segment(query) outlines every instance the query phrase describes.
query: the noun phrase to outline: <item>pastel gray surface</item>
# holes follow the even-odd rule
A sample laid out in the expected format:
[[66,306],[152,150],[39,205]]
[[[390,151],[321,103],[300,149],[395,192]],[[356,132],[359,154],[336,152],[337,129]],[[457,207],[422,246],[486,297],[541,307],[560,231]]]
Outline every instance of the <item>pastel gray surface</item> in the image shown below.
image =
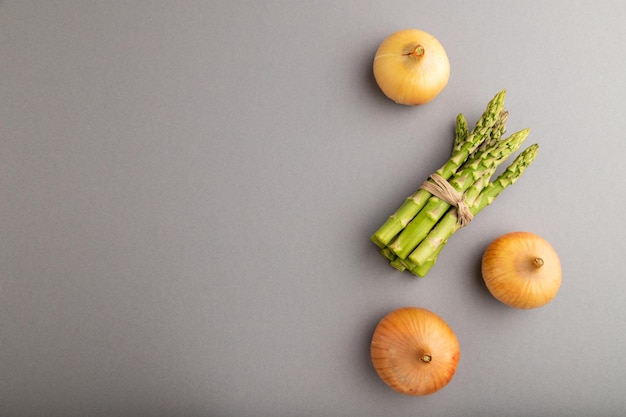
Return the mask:
[[[0,359],[0,415],[7,416],[382,416],[618,416],[626,412],[624,344],[626,319],[623,240],[626,234],[623,170],[626,43],[625,2],[602,0],[587,4],[567,2],[360,1],[132,1],[83,2],[61,1],[0,1]],[[489,99],[506,87],[509,131],[532,128],[527,143],[540,143],[539,156],[521,179],[452,238],[429,275],[419,280],[390,268],[368,237],[449,156],[456,114],[462,112],[473,125]],[[435,311],[455,330],[461,346],[460,364],[452,383],[431,397],[413,398],[394,393],[379,380],[369,361],[369,342],[376,323],[393,308],[416,305]],[[531,231],[547,239],[562,257],[563,283],[557,298],[541,309],[518,312],[491,298],[480,278],[480,256],[492,239],[515,230]],[[452,68],[449,84],[435,100],[422,107],[398,106],[383,96],[373,81],[371,66],[376,47],[390,32],[413,26],[434,34],[446,48]]]

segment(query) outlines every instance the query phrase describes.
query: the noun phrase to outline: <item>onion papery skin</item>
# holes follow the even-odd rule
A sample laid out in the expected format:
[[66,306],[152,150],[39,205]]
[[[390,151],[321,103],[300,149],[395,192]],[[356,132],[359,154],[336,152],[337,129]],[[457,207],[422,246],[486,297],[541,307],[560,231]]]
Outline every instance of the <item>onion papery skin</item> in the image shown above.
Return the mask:
[[481,269],[483,279],[490,293],[501,302],[512,307],[522,309],[531,309],[543,306],[552,300],[559,291],[562,280],[562,269],[559,256],[550,243],[538,235],[528,232],[511,232],[496,239],[488,246],[483,255]]
[[372,338],[370,352],[373,365],[380,378],[392,389],[402,394],[413,396],[422,396],[431,394],[441,389],[449,383],[455,374],[460,357],[460,347],[456,335],[443,319],[431,311],[417,307],[403,307],[389,313],[378,323]]
[[[444,47],[435,37],[426,32],[416,29],[405,29],[392,34],[381,43],[375,55],[373,67],[374,76],[379,87],[386,96],[397,103],[407,105],[418,105],[427,103],[434,99],[447,85],[450,75],[450,63]],[[420,53],[415,53],[416,48],[421,46]]]

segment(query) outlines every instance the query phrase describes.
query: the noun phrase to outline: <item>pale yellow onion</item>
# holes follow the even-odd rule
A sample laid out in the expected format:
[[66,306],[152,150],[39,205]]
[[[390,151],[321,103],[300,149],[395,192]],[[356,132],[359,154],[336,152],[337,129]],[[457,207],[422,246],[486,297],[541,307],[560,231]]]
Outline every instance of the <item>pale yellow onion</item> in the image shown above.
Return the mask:
[[551,301],[559,291],[562,279],[562,270],[559,256],[549,242],[534,233],[526,232],[511,232],[496,239],[488,246],[483,255],[481,268],[484,281],[491,294],[500,301],[512,307],[523,309],[528,309],[540,307]]
[[456,335],[443,319],[431,311],[417,307],[404,307],[390,312],[378,323],[372,338],[370,350],[372,363],[380,378],[392,389],[403,394],[417,396],[432,394],[447,385],[455,374],[460,357],[460,348]]
[[376,52],[373,65],[374,76],[378,85],[386,96],[397,103],[408,105],[416,105],[428,103],[438,95],[447,85],[450,75],[450,64],[445,50],[439,41],[433,36],[426,32],[416,29],[405,29],[392,34],[383,41]]

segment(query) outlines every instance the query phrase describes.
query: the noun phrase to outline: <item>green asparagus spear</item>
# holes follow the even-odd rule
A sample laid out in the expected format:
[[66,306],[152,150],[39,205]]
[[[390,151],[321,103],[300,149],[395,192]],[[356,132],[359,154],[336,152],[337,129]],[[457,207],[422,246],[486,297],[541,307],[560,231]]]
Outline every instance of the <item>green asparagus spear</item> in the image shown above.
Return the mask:
[[[524,150],[507,168],[503,173],[481,190],[474,188],[468,190],[468,201],[470,201],[470,211],[475,215],[491,204],[502,191],[517,181],[529,165],[535,160],[539,148],[538,144],[533,144]],[[455,210],[450,210],[431,231],[426,239],[409,255],[408,259],[417,266],[410,269],[411,273],[424,277],[436,262],[437,257],[449,239],[460,227],[457,222]]]
[[462,146],[467,140],[468,134],[468,128],[467,121],[464,115],[461,113],[456,116],[455,131],[455,139],[453,147],[453,153],[458,152]]
[[380,250],[381,255],[382,255],[390,261],[392,261],[396,259],[398,257],[387,247],[385,247]]
[[[512,135],[508,138],[492,145],[477,153],[475,157],[466,163],[449,182],[458,192],[463,193],[475,183],[485,176],[491,177],[499,165],[519,148],[528,135],[530,129],[525,129]],[[425,206],[401,232],[389,247],[398,257],[404,259],[424,240],[440,218],[447,212],[451,205],[438,197],[432,196]],[[497,142],[499,132],[495,136]]]
[[[476,124],[472,132],[468,134],[466,141],[457,144],[455,139],[455,148],[449,160],[436,172],[446,180],[450,178],[476,149],[480,146],[487,137],[498,120],[501,113],[504,109],[504,102],[507,90],[502,90],[489,102],[483,114]],[[405,200],[402,204],[371,237],[372,241],[382,248],[389,244],[397,235],[413,218],[424,206],[432,194],[423,189],[419,189]]]
[[[431,268],[435,265],[437,258],[447,242],[447,240],[440,244],[434,239],[426,243],[427,238],[419,245],[412,254],[419,250],[422,250],[424,246],[431,250],[435,247],[434,252],[429,256],[427,260],[420,264],[416,264],[407,257],[412,266],[409,271],[415,275],[422,277],[424,277]],[[472,206],[478,196],[483,189],[489,185],[490,176],[484,176],[471,187],[465,193],[467,203],[470,204],[470,211],[472,211]],[[431,232],[431,234],[435,235],[441,227],[447,227],[441,225],[452,222],[456,223],[452,226],[457,230],[461,228],[461,227],[458,223],[455,209],[451,209],[435,227]]]
[[396,257],[396,258],[392,260],[389,262],[392,267],[400,271],[403,271],[407,269],[405,263],[401,259]]

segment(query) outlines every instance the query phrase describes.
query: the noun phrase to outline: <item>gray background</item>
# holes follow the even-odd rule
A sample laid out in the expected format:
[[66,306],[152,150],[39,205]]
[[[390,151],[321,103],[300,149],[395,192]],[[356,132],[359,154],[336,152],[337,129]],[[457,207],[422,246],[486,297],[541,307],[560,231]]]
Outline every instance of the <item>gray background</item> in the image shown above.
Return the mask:
[[[2,1],[0,11],[0,416],[8,416],[448,416],[614,416],[626,413],[624,270],[624,99],[626,95],[626,3],[619,1],[314,1],[58,1]],[[462,111],[473,125],[490,98],[503,87],[508,90],[509,132],[531,127],[528,143],[540,143],[539,157],[522,178],[452,239],[431,274],[421,280],[391,269],[367,238],[449,155],[455,115]],[[419,305],[440,314],[456,332],[463,352],[456,376],[444,390],[424,398],[403,397],[387,388],[375,375],[368,358],[369,341],[376,322],[391,309]],[[480,257],[489,241],[515,229],[542,234],[560,254],[565,279],[557,297],[546,307],[526,312],[507,308],[488,295],[479,273]],[[433,102],[421,107],[397,106],[382,95],[372,79],[371,64],[376,47],[390,32],[413,26],[434,34],[448,50],[452,71],[448,86]]]

